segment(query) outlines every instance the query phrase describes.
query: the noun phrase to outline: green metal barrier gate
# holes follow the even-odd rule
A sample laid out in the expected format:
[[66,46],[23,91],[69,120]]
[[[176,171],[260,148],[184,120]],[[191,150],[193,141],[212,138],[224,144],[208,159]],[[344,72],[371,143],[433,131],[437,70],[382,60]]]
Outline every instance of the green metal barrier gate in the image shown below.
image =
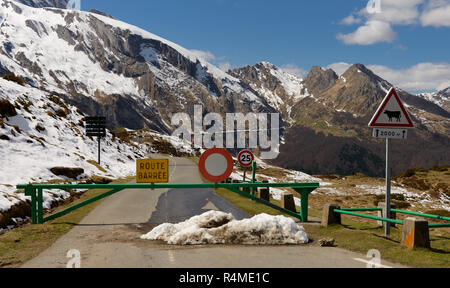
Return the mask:
[[[319,183],[266,183],[256,182],[254,183],[213,183],[191,184],[113,184],[109,185],[105,184],[53,184],[49,185],[43,184],[36,185],[32,184],[24,185],[17,185],[17,189],[25,189],[25,196],[30,196],[32,209],[31,214],[32,224],[42,224],[46,222],[62,216],[70,212],[114,194],[126,189],[177,189],[224,188],[240,195],[246,197],[280,211],[298,219],[304,222],[308,222],[308,199],[310,193],[319,187]],[[56,189],[66,190],[71,189],[108,189],[109,191],[44,218],[43,203],[43,189],[47,190]],[[284,188],[293,189],[301,195],[301,201],[300,214],[287,210],[257,197],[239,190],[239,188],[251,188],[253,191],[258,188]]]

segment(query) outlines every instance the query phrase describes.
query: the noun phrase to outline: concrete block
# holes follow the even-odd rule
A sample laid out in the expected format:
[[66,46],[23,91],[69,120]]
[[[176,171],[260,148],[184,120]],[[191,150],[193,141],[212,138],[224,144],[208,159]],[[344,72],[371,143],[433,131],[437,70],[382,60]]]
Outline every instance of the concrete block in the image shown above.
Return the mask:
[[267,188],[258,188],[257,195],[257,197],[266,201],[270,201],[270,190]]
[[341,209],[340,205],[329,203],[324,206],[321,225],[325,227],[326,227],[333,224],[341,224],[341,214],[339,213],[334,212],[335,209]]
[[294,197],[293,193],[285,192],[281,195],[281,207],[285,209],[289,210],[293,212],[296,212]]
[[401,245],[407,247],[411,249],[419,247],[431,248],[430,247],[429,228],[428,223],[425,219],[410,217],[404,220]]
[[251,193],[251,188],[249,187],[242,187],[241,190],[242,191],[249,194]]
[[[382,211],[378,211],[378,217],[388,218],[386,216],[385,202],[379,202],[378,204],[378,208],[384,209]],[[377,224],[380,226],[385,227],[386,224],[389,224],[391,228],[392,227],[396,227],[396,224],[394,223],[390,223],[381,221],[377,221]],[[390,219],[396,219],[396,212],[393,212],[391,211]],[[396,205],[395,204],[391,204],[391,209],[396,209]]]

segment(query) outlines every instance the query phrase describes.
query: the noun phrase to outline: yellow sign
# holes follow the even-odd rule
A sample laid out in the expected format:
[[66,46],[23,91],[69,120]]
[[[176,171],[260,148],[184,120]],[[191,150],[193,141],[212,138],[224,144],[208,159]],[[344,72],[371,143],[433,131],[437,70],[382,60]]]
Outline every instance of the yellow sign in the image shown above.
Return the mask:
[[169,163],[168,159],[138,159],[136,163],[137,165],[137,173],[136,177],[137,183],[141,184],[148,183],[169,183]]

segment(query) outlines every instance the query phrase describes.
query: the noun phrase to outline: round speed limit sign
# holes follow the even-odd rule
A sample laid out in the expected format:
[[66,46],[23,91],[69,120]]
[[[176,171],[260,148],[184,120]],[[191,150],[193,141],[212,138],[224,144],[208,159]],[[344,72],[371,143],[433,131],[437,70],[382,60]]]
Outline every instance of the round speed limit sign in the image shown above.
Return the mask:
[[241,166],[246,167],[251,167],[253,162],[255,158],[252,152],[248,150],[244,150],[240,152],[238,156],[238,161]]

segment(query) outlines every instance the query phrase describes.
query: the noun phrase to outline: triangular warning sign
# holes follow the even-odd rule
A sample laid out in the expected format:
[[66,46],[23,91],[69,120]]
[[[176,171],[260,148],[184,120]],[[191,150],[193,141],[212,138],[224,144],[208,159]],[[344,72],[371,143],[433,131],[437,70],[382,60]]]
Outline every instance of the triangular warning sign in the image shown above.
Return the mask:
[[378,127],[403,128],[414,128],[414,125],[411,119],[397,93],[393,87],[388,93],[381,105],[378,109],[370,122],[369,126],[374,128]]

